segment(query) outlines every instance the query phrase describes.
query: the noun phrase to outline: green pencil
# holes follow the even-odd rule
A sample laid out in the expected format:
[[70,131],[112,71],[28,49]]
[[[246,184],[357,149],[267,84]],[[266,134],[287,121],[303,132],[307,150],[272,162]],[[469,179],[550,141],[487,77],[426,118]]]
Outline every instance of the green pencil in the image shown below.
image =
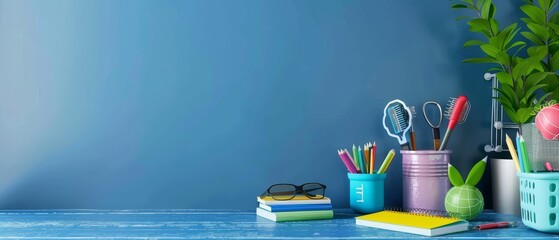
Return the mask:
[[360,172],[360,165],[358,156],[357,149],[355,145],[354,144],[352,149],[353,155],[353,160],[358,171],[359,170]]
[[521,150],[523,163],[525,172],[530,173],[531,171],[531,167],[528,156],[527,152],[526,145],[525,141],[522,135],[520,135]]

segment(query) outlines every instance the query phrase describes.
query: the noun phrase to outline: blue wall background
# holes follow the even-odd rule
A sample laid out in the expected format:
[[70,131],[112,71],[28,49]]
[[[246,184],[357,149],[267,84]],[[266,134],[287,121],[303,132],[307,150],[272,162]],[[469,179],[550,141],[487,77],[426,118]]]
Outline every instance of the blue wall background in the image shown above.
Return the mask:
[[[179,1],[0,1],[0,208],[231,208],[254,209],[256,196],[273,183],[286,182],[299,184],[312,181],[324,182],[335,207],[348,207],[348,181],[344,167],[335,150],[376,140],[380,156],[400,145],[386,134],[382,126],[382,110],[388,101],[398,98],[419,108],[427,100],[447,101],[450,96],[468,95],[473,106],[467,122],[456,128],[448,148],[453,150],[452,161],[464,175],[485,154],[481,147],[489,142],[490,84],[481,78],[488,66],[461,64],[462,58],[479,56],[478,50],[461,48],[464,41],[476,36],[468,32],[466,23],[453,21],[460,13],[451,11],[449,1],[311,1],[204,0]],[[401,157],[399,153],[388,171],[386,201],[389,206],[401,205]],[[419,149],[431,147],[431,131],[420,117],[416,127]],[[497,1],[497,15],[505,20],[518,13],[509,1]],[[489,175],[487,171],[480,187],[490,201]]]

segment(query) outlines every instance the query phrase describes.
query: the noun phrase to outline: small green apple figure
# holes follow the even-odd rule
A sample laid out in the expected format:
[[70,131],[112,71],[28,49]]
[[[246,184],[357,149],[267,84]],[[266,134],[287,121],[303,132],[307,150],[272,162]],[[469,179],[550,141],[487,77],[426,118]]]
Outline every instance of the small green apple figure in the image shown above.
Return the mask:
[[469,173],[465,183],[463,180],[462,176],[455,167],[449,164],[448,169],[448,173],[450,181],[454,187],[451,188],[447,193],[445,199],[445,207],[447,212],[456,214],[460,218],[467,220],[475,219],[483,211],[484,205],[484,199],[482,194],[475,186],[482,178],[486,166],[487,158],[486,156],[485,158],[476,163]]

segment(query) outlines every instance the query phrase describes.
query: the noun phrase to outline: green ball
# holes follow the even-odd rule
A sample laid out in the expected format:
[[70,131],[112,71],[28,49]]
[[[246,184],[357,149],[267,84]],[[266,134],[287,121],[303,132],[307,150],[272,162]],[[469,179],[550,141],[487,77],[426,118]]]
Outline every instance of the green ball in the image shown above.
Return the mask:
[[446,195],[445,200],[445,205],[446,211],[450,213],[454,213],[458,215],[457,217],[467,220],[471,220],[475,218],[480,215],[483,210],[484,206],[484,199],[482,194],[476,187],[468,185],[461,185],[463,186],[454,187],[449,190]]

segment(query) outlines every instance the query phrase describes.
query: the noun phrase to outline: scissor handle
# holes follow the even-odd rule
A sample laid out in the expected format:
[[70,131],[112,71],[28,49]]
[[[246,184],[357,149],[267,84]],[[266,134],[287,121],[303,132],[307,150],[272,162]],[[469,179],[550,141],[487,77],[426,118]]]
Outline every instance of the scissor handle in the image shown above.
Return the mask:
[[[426,121],[431,128],[439,128],[441,125],[443,115],[442,113],[442,109],[441,105],[437,102],[433,101],[428,101],[424,103],[422,107],[423,111],[423,114]],[[436,106],[438,110],[439,114],[439,120],[437,125],[436,123],[436,125],[432,123],[426,113],[426,107],[431,104]]]

